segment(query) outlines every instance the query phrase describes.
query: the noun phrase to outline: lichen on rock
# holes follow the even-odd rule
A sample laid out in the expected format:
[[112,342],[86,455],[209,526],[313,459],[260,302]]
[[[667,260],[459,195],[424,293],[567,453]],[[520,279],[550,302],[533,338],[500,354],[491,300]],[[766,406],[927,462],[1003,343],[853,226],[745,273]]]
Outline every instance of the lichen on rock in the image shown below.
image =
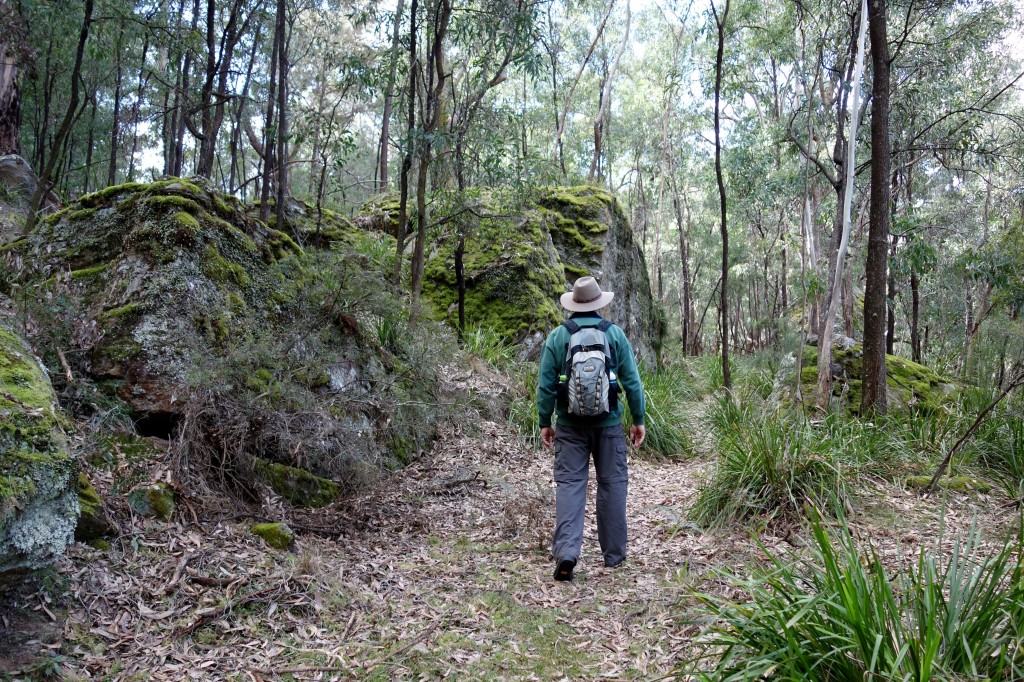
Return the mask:
[[250,528],[251,532],[264,540],[272,548],[284,551],[293,549],[295,545],[295,537],[293,532],[287,524],[278,522],[276,523],[263,523],[255,524]]
[[66,439],[61,429],[53,390],[45,373],[24,342],[0,318],[0,590],[12,583],[17,575],[46,566],[61,555],[73,537],[78,509],[76,490],[78,464],[68,452]]

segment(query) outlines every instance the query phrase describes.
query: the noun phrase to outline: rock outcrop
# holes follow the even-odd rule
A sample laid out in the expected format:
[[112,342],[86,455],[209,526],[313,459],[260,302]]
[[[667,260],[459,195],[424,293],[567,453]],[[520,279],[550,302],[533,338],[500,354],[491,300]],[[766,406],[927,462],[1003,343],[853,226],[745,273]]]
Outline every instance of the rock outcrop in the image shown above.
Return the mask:
[[188,476],[199,470],[220,471],[226,463],[252,475],[254,457],[301,468],[347,488],[428,448],[436,428],[437,367],[449,338],[431,323],[410,331],[401,304],[382,275],[395,249],[388,239],[353,228],[339,216],[293,201],[285,232],[258,221],[251,210],[199,179],[170,178],[151,183],[129,183],[89,194],[40,222],[31,234],[6,248],[25,266],[15,274],[40,334],[35,340],[49,366],[62,367],[56,351],[65,350],[70,372],[123,402],[144,435],[168,438],[192,408],[190,440],[196,447],[181,456]]
[[[565,317],[557,300],[579,276],[592,275],[616,295],[605,315],[625,330],[639,356],[651,365],[655,363],[664,330],[663,317],[652,295],[644,257],[617,200],[608,192],[593,186],[542,189],[525,201],[501,195],[496,190],[475,198],[472,212],[460,206],[449,209],[452,215],[473,216],[462,227],[466,234],[464,260],[467,324],[490,327],[521,345],[523,357],[535,357],[548,331]],[[455,266],[456,230],[450,228],[428,253],[423,293],[440,319],[457,320],[457,292]],[[378,222],[392,215],[387,211],[381,213],[379,200],[370,215]]]
[[78,464],[68,452],[52,387],[46,374],[27,346],[13,331],[4,319],[0,317],[0,590],[6,589],[22,574],[48,565],[61,555],[73,538],[78,510],[77,485]]
[[[904,412],[910,409],[935,410],[951,403],[957,391],[956,384],[928,367],[894,355],[886,355],[887,383],[887,402],[890,410]],[[860,408],[863,347],[859,344],[851,344],[845,347],[838,345],[832,347],[832,409],[858,413]],[[816,403],[818,349],[809,345],[804,351],[801,373],[801,393],[805,406],[812,407]],[[777,373],[772,400],[778,402],[792,402],[794,393],[795,358],[790,357]]]

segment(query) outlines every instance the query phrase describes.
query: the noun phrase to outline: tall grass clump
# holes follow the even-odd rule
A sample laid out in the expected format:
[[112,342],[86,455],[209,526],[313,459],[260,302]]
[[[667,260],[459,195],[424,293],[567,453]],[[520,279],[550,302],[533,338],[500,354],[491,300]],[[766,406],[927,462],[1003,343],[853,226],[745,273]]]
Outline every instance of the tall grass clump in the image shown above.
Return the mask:
[[871,680],[944,681],[1024,679],[1024,570],[1020,559],[1021,538],[986,557],[979,548],[976,528],[955,545],[949,558],[922,549],[916,561],[904,569],[889,570],[872,549],[860,550],[844,523],[833,537],[819,519],[811,520],[814,541],[808,556],[767,551],[770,560],[747,577],[725,576],[750,598],[741,602],[710,594],[695,595],[704,612],[698,654],[689,662],[697,679],[729,682],[760,679],[856,682]]
[[719,425],[716,429],[716,461],[710,478],[702,489],[691,513],[698,524],[714,526],[761,517],[767,519],[796,516],[808,502],[817,505],[844,492],[842,478],[829,450],[816,436],[807,422],[799,417],[744,410],[740,407],[721,406],[717,409]]
[[[694,454],[694,444],[690,433],[691,429],[684,405],[694,400],[694,389],[686,368],[681,363],[664,366],[660,371],[649,371],[642,364],[639,369],[644,389],[646,408],[645,417],[646,437],[640,453],[659,458],[688,458]],[[618,398],[626,404],[623,423],[627,434],[632,421],[624,391]]]
[[518,379],[514,382],[518,389],[509,406],[508,420],[519,435],[522,445],[535,450],[541,446],[539,419],[535,400],[538,380],[538,366],[534,363],[528,363],[521,366],[518,375]]
[[516,358],[516,346],[503,335],[490,328],[482,326],[478,326],[464,329],[461,340],[463,348],[468,352],[482,359],[492,366],[499,369],[507,369],[513,364]]

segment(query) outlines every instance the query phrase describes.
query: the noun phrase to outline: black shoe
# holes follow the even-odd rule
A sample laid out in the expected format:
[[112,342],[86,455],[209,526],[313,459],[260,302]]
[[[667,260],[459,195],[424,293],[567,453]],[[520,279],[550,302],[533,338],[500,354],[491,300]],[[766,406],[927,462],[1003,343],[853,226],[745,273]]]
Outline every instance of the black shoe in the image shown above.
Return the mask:
[[605,562],[604,565],[605,568],[612,569],[616,568],[621,567],[626,558],[623,558],[614,563]]
[[558,561],[553,578],[557,581],[571,581],[573,578],[573,570],[576,564],[576,561],[572,559],[563,559]]

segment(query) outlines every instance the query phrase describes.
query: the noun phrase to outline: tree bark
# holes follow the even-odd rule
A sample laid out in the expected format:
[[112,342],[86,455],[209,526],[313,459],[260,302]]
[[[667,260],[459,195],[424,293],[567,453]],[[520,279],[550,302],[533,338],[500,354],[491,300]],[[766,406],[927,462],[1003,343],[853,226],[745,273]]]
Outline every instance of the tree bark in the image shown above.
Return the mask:
[[107,176],[107,185],[111,186],[116,183],[117,161],[119,146],[120,131],[121,93],[123,76],[122,61],[122,46],[124,31],[124,23],[122,19],[119,27],[118,34],[114,47],[115,57],[115,85],[112,118],[110,145],[110,153]]
[[723,385],[726,390],[731,390],[731,376],[729,364],[728,272],[729,266],[727,213],[727,199],[722,168],[722,150],[721,139],[720,106],[724,52],[725,27],[730,7],[730,0],[725,0],[723,11],[719,14],[712,0],[711,7],[716,22],[718,39],[716,56],[715,77],[714,129],[715,135],[715,165],[720,207],[720,232],[722,243],[720,293],[721,297],[720,316],[721,347],[723,380]]
[[[20,94],[18,86],[18,59],[15,53],[15,46],[7,41],[10,36],[5,35],[0,38],[0,156],[10,154],[20,154],[19,130],[21,121],[20,104]],[[5,16],[11,12],[7,7],[5,11],[0,16]]]
[[408,210],[409,174],[411,170],[415,141],[415,121],[417,86],[417,48],[416,25],[418,0],[411,0],[409,51],[409,87],[407,99],[408,109],[406,147],[400,172],[399,186],[400,184],[399,214],[396,226],[396,255],[392,278],[395,285],[400,285],[405,246],[405,240],[408,229]]
[[599,163],[602,151],[602,134],[605,121],[610,111],[610,105],[613,82],[622,56],[628,44],[632,15],[630,2],[627,0],[626,7],[626,21],[622,41],[616,54],[607,72],[600,97],[599,109],[593,123],[594,139],[594,151],[587,180],[591,183],[600,182],[599,171]]
[[861,414],[884,414],[886,410],[886,373],[885,358],[886,288],[891,207],[891,152],[889,136],[889,89],[890,71],[886,21],[887,14],[886,0],[871,0],[869,18],[873,70],[871,135],[872,139],[870,218],[866,272],[864,338]]
[[40,210],[45,199],[49,194],[53,181],[53,173],[59,162],[64,142],[69,132],[79,104],[82,63],[92,21],[93,0],[85,0],[84,14],[77,47],[75,61],[71,76],[70,100],[61,124],[56,133],[46,162],[40,175],[38,184],[30,203],[30,210],[24,231],[27,235],[34,227]]
[[286,206],[289,193],[288,143],[289,127],[287,104],[289,83],[288,76],[288,46],[289,38],[286,26],[287,0],[277,0],[276,39],[279,43],[278,58],[278,105],[277,148],[276,156],[277,162],[277,198],[276,203],[277,229],[284,229],[287,219]]
[[260,190],[260,207],[259,216],[260,220],[266,223],[269,219],[270,213],[270,190],[273,185],[275,169],[275,133],[274,116],[276,101],[278,54],[282,47],[280,43],[280,36],[275,23],[268,87],[268,96],[264,124],[264,137],[262,155],[263,165],[262,182]]
[[404,5],[404,0],[397,0],[394,18],[391,53],[391,60],[384,98],[381,129],[378,152],[379,156],[378,185],[378,191],[383,192],[387,190],[388,178],[389,128],[400,45],[400,28]]

